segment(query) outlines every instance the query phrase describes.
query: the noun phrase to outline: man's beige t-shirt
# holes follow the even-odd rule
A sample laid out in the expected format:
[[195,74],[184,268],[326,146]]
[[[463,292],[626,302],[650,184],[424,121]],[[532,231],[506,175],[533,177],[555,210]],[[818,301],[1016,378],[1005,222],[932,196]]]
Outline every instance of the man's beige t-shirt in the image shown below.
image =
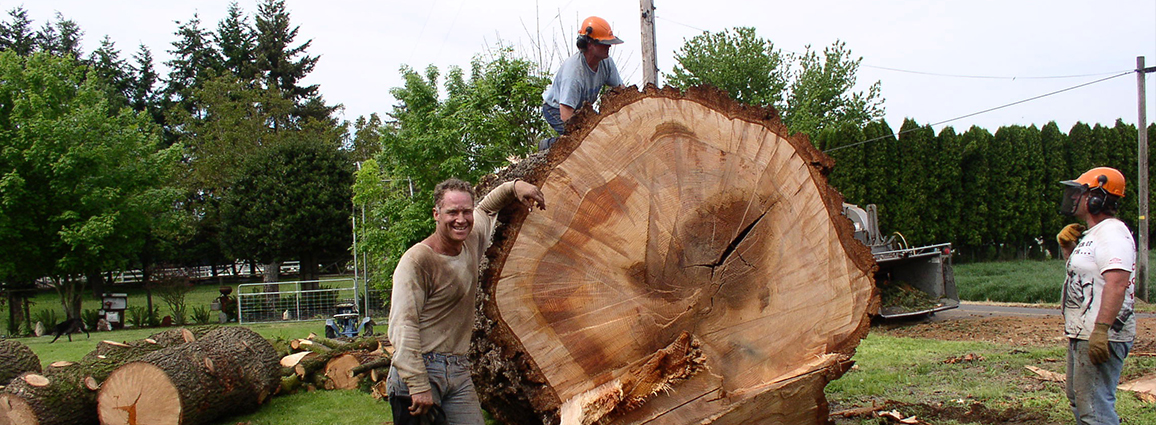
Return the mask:
[[437,353],[464,355],[468,353],[474,320],[474,303],[478,280],[478,266],[485,250],[489,246],[498,211],[515,198],[513,182],[508,182],[492,190],[474,210],[474,226],[460,253],[455,256],[441,255],[423,243],[417,243],[403,254],[394,273],[388,336],[395,349],[392,363],[411,394],[423,392],[431,389],[422,354]]

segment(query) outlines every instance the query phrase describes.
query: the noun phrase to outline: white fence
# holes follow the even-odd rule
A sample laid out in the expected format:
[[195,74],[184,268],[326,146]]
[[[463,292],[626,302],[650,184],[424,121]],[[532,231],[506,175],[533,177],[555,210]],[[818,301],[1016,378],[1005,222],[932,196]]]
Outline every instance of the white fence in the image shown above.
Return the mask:
[[355,293],[354,279],[350,278],[340,279],[267,283],[240,284],[237,288],[238,321],[242,323],[323,320],[330,318],[338,312],[338,304],[356,304],[358,312],[367,317],[372,317],[380,326],[387,322],[388,308],[384,305],[389,296],[382,297],[382,293],[376,290],[364,290],[364,284],[359,282]]
[[[263,274],[265,264],[252,264],[242,261],[238,261],[232,264],[224,264],[213,266],[199,266],[163,269],[153,272],[164,275],[166,271],[178,271],[193,279],[206,279],[220,277],[237,277],[254,276]],[[143,274],[140,269],[131,269],[111,273],[111,283],[132,283],[141,282]],[[281,264],[280,272],[283,276],[299,273],[299,261],[286,261]]]

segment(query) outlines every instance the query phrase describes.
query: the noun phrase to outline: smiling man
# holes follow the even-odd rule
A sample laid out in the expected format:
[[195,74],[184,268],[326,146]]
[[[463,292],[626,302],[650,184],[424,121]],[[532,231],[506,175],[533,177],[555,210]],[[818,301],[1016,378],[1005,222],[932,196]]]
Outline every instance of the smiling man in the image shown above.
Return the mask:
[[537,186],[521,181],[507,182],[494,189],[474,208],[474,190],[467,182],[450,178],[435,187],[433,215],[436,225],[435,232],[406,251],[394,271],[389,328],[389,338],[395,349],[389,376],[388,393],[395,424],[461,424],[480,425],[484,423],[479,401],[470,376],[470,365],[467,357],[474,320],[474,303],[478,280],[478,264],[490,242],[498,212],[512,202],[520,202],[529,207],[545,208],[544,198]]

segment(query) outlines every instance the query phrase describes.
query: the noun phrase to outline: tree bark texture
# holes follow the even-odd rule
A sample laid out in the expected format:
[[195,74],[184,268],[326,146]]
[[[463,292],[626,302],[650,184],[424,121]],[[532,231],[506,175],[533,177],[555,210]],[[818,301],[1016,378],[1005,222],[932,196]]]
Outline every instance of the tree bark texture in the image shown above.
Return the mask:
[[222,416],[249,412],[268,399],[279,385],[280,368],[275,350],[264,338],[245,327],[222,327],[209,332],[196,341],[166,348],[149,354],[114,371],[102,385],[98,397],[98,414],[102,424],[179,424],[192,425],[209,423]]
[[26,372],[41,372],[41,363],[39,358],[31,349],[21,342],[14,340],[0,340],[0,385],[5,385],[14,378]]
[[86,355],[79,361],[67,366],[51,367],[42,375],[49,381],[47,386],[27,385],[27,381],[15,382],[0,394],[0,425],[15,424],[64,425],[97,423],[97,389],[118,367],[161,349],[186,343],[187,338],[202,336],[215,327],[196,327],[189,330],[183,328],[166,330],[144,339],[125,342],[103,341],[91,352]]
[[853,239],[851,223],[842,214],[842,196],[826,183],[833,161],[813,147],[804,135],[790,135],[773,109],[743,106],[713,88],[695,88],[686,92],[648,87],[644,92],[618,89],[603,97],[600,115],[587,108],[576,116],[563,137],[547,153],[534,155],[479,186],[479,193],[516,177],[540,186],[549,209],[530,213],[516,206],[503,212],[482,272],[473,352],[475,375],[483,405],[501,421],[520,424],[656,424],[827,423],[827,408],[823,387],[851,367],[851,355],[868,330],[870,313],[879,307],[872,277],[876,265],[868,249]]

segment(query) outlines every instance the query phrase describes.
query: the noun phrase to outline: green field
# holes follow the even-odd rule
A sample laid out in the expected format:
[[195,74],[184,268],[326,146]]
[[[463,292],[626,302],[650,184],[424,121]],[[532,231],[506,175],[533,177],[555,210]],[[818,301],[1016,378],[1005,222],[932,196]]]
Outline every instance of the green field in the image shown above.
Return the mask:
[[[955,278],[960,298],[965,301],[1046,304],[1058,306],[1065,272],[1065,263],[1060,259],[1044,260],[1032,260],[955,264],[954,269]],[[1148,304],[1137,301],[1137,311],[1156,311],[1152,304]],[[1149,251],[1149,264],[1156,265],[1156,251]],[[1153,278],[1150,265],[1148,288],[1152,288]],[[1156,294],[1156,289],[1150,289],[1151,293]]]

